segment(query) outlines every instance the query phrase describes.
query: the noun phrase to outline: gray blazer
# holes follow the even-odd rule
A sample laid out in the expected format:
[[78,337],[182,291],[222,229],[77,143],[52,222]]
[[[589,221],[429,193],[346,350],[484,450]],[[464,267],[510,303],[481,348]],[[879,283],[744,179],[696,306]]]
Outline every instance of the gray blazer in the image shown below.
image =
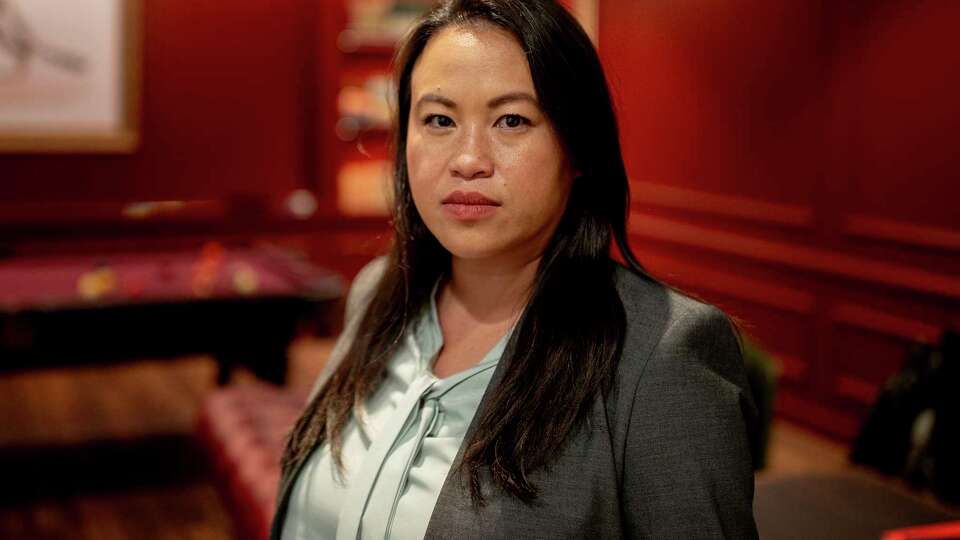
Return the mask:
[[[446,480],[432,514],[426,534],[427,538],[505,539],[626,538],[757,538],[752,509],[754,486],[749,439],[754,431],[756,414],[747,386],[739,342],[726,316],[719,310],[644,279],[619,266],[615,281],[627,315],[627,329],[622,357],[609,396],[597,398],[586,426],[573,436],[560,456],[547,468],[528,475],[541,494],[532,504],[523,503],[495,488],[485,489],[487,504],[480,509],[473,505],[465,482],[456,472],[463,448]],[[384,267],[384,259],[377,259],[359,274],[348,297],[344,332],[335,347],[327,367],[314,388],[316,392],[345,353],[363,311]],[[281,479],[277,510],[270,537],[279,540],[289,497],[299,468]],[[507,365],[500,362],[479,408],[483,408]],[[476,424],[472,425],[464,440],[469,440]]]

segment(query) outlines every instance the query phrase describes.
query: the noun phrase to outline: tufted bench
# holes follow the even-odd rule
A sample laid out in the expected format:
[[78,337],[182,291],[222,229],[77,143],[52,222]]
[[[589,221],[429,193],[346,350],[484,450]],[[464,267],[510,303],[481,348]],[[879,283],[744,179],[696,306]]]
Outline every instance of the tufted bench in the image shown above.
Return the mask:
[[254,540],[266,540],[273,515],[280,473],[279,464],[286,436],[301,411],[307,394],[258,383],[246,383],[213,391],[201,405],[196,428],[197,435],[211,457],[217,482],[234,518],[239,537]]

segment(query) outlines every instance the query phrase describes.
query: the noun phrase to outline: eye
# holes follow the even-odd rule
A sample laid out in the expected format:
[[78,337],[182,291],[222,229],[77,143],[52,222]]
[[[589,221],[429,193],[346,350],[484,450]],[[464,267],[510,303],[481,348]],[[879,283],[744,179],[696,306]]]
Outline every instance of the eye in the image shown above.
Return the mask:
[[451,128],[454,124],[453,120],[447,116],[436,114],[430,114],[425,117],[423,123],[429,127],[440,128]]
[[497,121],[497,125],[511,130],[516,130],[522,128],[522,127],[531,125],[530,120],[518,114],[508,114],[500,117]]

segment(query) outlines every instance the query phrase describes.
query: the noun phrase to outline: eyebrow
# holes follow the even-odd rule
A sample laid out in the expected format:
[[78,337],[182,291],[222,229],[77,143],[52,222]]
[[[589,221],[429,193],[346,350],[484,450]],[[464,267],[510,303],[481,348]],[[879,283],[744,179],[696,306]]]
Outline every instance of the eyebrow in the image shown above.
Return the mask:
[[[526,92],[513,92],[502,95],[492,99],[487,103],[487,107],[492,109],[508,103],[519,101],[528,101],[539,108],[539,103],[534,96]],[[451,109],[456,109],[457,107],[454,101],[441,95],[433,93],[429,93],[423,95],[418,101],[415,107],[418,109],[426,103],[436,103]]]
[[423,105],[427,103],[436,103],[451,109],[455,109],[456,105],[454,101],[435,93],[429,93],[422,96],[417,102],[416,107],[418,109]]
[[512,92],[493,99],[488,102],[488,108],[495,108],[505,104],[517,101],[527,101],[531,103],[535,106],[539,107],[539,104],[536,98],[531,94],[524,92]]

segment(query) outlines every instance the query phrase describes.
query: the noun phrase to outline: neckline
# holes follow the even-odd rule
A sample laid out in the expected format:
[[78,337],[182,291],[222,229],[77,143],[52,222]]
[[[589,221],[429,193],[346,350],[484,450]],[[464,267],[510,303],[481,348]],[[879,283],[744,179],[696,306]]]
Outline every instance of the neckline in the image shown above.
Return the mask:
[[479,372],[498,364],[509,340],[516,328],[519,317],[515,320],[506,331],[478,362],[467,368],[442,378],[436,376],[433,372],[433,366],[444,344],[444,340],[438,314],[436,297],[444,278],[440,277],[435,283],[429,297],[427,308],[419,320],[411,343],[416,349],[422,372],[436,381],[436,385],[446,388],[454,386]]

